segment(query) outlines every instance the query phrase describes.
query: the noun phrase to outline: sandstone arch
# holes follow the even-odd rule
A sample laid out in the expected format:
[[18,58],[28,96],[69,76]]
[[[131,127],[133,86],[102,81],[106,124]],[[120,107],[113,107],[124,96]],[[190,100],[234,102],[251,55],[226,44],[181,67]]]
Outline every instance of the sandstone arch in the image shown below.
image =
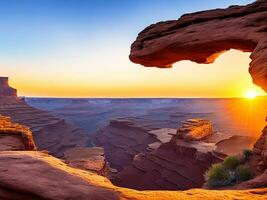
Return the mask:
[[131,52],[129,57],[132,62],[144,65],[150,67],[158,67],[162,68],[171,67],[173,63],[183,60],[190,60],[197,63],[204,63],[208,64],[214,62],[218,55],[230,49],[236,49],[245,52],[252,52],[251,56],[251,60],[249,71],[252,77],[254,83],[260,86],[267,92],[267,0],[260,0],[246,6],[232,6],[226,9],[218,9],[183,15],[180,19],[162,22],[151,25],[141,32],[131,47]]

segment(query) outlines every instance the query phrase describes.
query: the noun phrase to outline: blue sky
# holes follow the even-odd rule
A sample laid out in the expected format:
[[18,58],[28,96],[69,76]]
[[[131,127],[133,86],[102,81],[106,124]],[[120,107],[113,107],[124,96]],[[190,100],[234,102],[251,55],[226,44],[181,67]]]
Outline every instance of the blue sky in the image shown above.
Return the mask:
[[[133,69],[134,65],[128,59],[131,44],[135,39],[139,32],[152,23],[160,21],[179,18],[181,14],[214,8],[223,8],[235,4],[245,4],[253,2],[248,0],[206,0],[204,1],[196,0],[187,1],[175,0],[58,0],[0,0],[0,69],[4,75],[10,76],[14,85],[19,88],[22,95],[41,96],[55,96],[56,91],[52,92],[43,85],[50,85],[50,88],[54,85],[64,90],[63,86],[67,81],[69,88],[75,89],[77,81],[90,87],[95,87],[100,83],[88,80],[93,80],[92,76],[115,76],[106,82],[108,88],[110,81],[117,79],[117,85],[126,80],[125,76],[132,72],[134,74]],[[140,72],[140,76],[133,77],[128,88],[134,85],[134,83],[150,77],[150,75],[145,75]],[[39,85],[43,91],[41,92],[36,89],[30,89],[31,84]],[[90,89],[87,93],[83,93],[82,96],[91,96]],[[57,81],[46,83],[45,80],[54,80],[56,77]],[[105,90],[103,90],[102,96],[105,96]]]

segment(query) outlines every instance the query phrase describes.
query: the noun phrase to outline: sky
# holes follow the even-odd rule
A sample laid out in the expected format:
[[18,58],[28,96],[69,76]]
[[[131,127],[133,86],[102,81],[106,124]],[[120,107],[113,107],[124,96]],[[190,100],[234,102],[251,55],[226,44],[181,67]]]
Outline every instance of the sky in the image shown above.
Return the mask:
[[218,1],[210,0],[201,1],[197,0],[185,1],[175,0],[48,0],[0,0],[0,76],[9,76],[11,85],[18,90],[19,95],[24,96],[53,97],[242,97],[247,91],[255,91],[259,94],[265,94],[262,90],[253,84],[248,73],[249,60],[249,53],[244,53],[232,50],[220,56],[214,64],[208,65],[201,65],[186,61],[176,63],[172,69],[146,68],[130,62],[128,58],[131,43],[136,39],[138,33],[150,24],[165,20],[178,19],[182,14],[214,8],[223,8],[235,4],[245,4],[253,2],[253,0],[222,0]]

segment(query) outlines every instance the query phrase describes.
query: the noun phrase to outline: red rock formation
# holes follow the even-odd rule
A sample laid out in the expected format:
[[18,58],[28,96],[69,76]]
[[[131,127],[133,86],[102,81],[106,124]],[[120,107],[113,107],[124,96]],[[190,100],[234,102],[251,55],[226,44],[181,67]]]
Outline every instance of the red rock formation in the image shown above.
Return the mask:
[[91,173],[77,169],[68,166],[60,160],[46,154],[38,152],[8,151],[9,152],[3,151],[0,154],[0,199],[7,200],[57,200],[61,199],[98,200],[130,200],[134,199],[139,200],[164,200],[168,199],[175,200],[186,200],[184,199],[197,200],[201,199],[210,200],[218,199],[229,200],[235,199],[242,200],[262,200],[266,199],[267,189],[235,190],[227,190],[223,191],[199,189],[183,191],[138,191],[117,187],[111,184],[109,180],[104,177]]
[[17,97],[17,90],[9,86],[8,79],[8,77],[0,77],[0,96],[10,96]]
[[222,162],[224,157],[222,154],[218,154],[214,151],[215,145],[197,141],[186,142],[184,139],[180,139],[176,136],[174,136],[171,141],[160,145],[160,147],[150,152],[141,153],[135,156],[131,164],[120,172],[118,174],[113,181],[116,185],[141,190],[182,190],[192,188],[202,187],[204,180],[204,175],[205,173],[213,163]]
[[[47,154],[36,151],[0,151],[0,199],[7,200],[43,200],[74,199],[85,200],[89,199],[98,200],[128,200],[132,199],[147,200],[159,200],[172,199],[174,200],[189,199],[193,200],[203,198],[208,200],[215,199],[247,199],[265,199],[267,191],[266,189],[259,189],[235,191],[231,190],[223,191],[211,191],[202,189],[194,190],[170,192],[164,191],[153,191],[143,192],[117,187],[111,184],[109,180],[94,173],[74,168],[68,166],[60,160],[53,157]],[[1,130],[5,130],[10,134],[17,134],[17,131],[28,130],[27,128],[19,125],[10,123],[10,118],[1,118]],[[71,152],[75,154],[81,151]],[[29,136],[29,132],[27,132],[26,136]],[[187,150],[185,154],[190,153]],[[0,140],[1,145],[3,140]]]
[[0,115],[0,149],[1,151],[6,150],[4,151],[13,150],[36,150],[35,144],[33,140],[32,133],[28,127],[20,125],[21,124],[12,123],[10,117],[5,117]]
[[255,168],[257,171],[257,173],[261,173],[265,171],[267,168],[267,125],[262,132],[262,134],[260,138],[257,141],[254,146],[253,151],[253,157],[250,163],[254,169]]
[[113,168],[120,170],[124,167],[129,165],[136,154],[147,151],[148,145],[158,141],[148,132],[150,131],[144,128],[145,127],[138,126],[130,121],[126,120],[118,119],[116,120],[111,120],[109,125],[103,128],[97,132],[95,136],[94,141],[97,146],[102,146],[105,150],[105,155],[111,166]]
[[183,60],[190,60],[197,63],[211,63],[222,53],[232,48],[246,52],[252,52],[250,67],[249,71],[253,79],[254,83],[260,86],[267,92],[267,4],[267,0],[259,0],[246,6],[232,6],[226,9],[218,9],[183,15],[179,20],[173,20],[154,24],[148,27],[139,34],[136,40],[131,47],[130,60],[145,66],[170,67],[174,63]]
[[177,137],[181,138],[187,141],[198,140],[199,140],[203,139],[213,134],[213,129],[211,121],[202,119],[191,119],[181,122],[182,125],[181,126],[177,131]]

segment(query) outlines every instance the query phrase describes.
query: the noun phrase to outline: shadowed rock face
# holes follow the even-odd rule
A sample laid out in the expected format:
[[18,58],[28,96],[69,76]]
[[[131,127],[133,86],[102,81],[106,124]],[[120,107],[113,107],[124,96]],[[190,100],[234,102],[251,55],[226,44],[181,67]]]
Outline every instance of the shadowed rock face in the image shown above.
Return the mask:
[[12,96],[17,97],[17,90],[9,86],[8,79],[8,77],[0,77],[0,96]]
[[[87,137],[84,130],[69,123],[65,122],[65,120],[56,117],[46,111],[40,110],[30,106],[22,99],[18,98],[15,96],[0,96],[0,114],[11,117],[13,122],[21,124],[28,126],[33,134],[33,137],[38,150],[47,150],[53,155],[58,157],[62,157],[65,151],[72,148],[78,147],[82,147],[86,146]],[[13,137],[8,139],[17,139]]]
[[235,49],[247,52],[252,52],[251,56],[251,60],[249,71],[253,79],[254,83],[260,86],[267,92],[267,0],[260,0],[246,6],[232,6],[226,9],[218,9],[183,15],[180,19],[162,22],[151,25],[141,32],[131,47],[130,61],[150,67],[154,66],[162,68],[171,67],[173,63],[183,60],[190,60],[197,63],[204,63],[206,64],[214,62],[218,55],[230,49]]

